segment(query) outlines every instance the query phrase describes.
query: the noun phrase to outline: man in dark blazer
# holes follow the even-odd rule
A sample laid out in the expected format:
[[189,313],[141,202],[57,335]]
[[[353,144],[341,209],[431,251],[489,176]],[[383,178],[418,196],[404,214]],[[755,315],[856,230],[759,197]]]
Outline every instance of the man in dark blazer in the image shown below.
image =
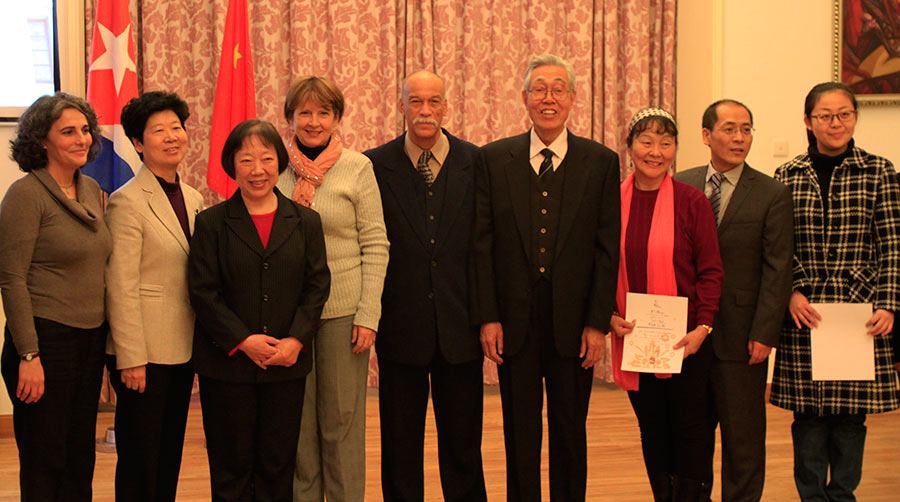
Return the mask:
[[[793,243],[792,203],[790,190],[784,185],[744,163],[753,141],[752,114],[746,106],[734,100],[721,100],[710,105],[702,117],[703,142],[710,147],[711,157],[709,164],[676,174],[675,178],[706,192],[717,215],[720,252],[726,274],[712,338],[715,357],[712,370],[711,383],[722,439],[722,501],[759,501],[762,495],[765,475],[765,445],[766,427],[765,396],[768,354],[778,344],[782,323],[791,292]],[[710,466],[714,441],[714,428],[710,433]]]
[[472,319],[481,326],[480,340],[486,356],[498,363],[503,414],[507,469],[507,501],[537,501],[541,500],[540,462],[544,384],[548,398],[550,493],[553,501],[584,501],[587,468],[585,423],[591,390],[593,364],[599,359],[613,308],[617,275],[620,220],[619,171],[618,155],[602,145],[568,132],[565,123],[575,98],[574,68],[556,55],[542,55],[529,62],[522,97],[533,126],[529,132],[490,143],[482,148],[475,167],[476,204],[472,270]]
[[430,385],[438,438],[439,463],[444,501],[486,501],[481,452],[483,401],[482,353],[476,328],[470,321],[468,309],[467,263],[474,209],[473,164],[478,147],[455,137],[440,127],[447,109],[443,79],[425,69],[409,75],[404,81],[400,109],[406,120],[407,132],[386,144],[364,153],[372,160],[381,195],[387,232],[391,245],[376,346],[379,364],[379,405],[381,422],[382,490],[385,502],[424,500],[423,458],[425,419]]

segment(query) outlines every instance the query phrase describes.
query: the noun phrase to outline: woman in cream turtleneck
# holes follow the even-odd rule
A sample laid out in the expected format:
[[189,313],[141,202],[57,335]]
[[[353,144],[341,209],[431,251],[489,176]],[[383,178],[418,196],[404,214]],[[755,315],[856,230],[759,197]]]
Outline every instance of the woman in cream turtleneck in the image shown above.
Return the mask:
[[307,380],[294,485],[294,502],[334,502],[363,500],[365,484],[365,402],[369,350],[373,345],[380,316],[380,301],[388,260],[388,243],[379,192],[371,162],[360,153],[344,148],[336,129],[344,113],[344,98],[336,84],[326,77],[306,77],[295,82],[286,94],[284,113],[294,133],[288,144],[290,167],[281,174],[277,188],[295,201],[317,211],[321,216],[325,237],[328,266],[331,273],[331,289],[314,342],[314,367]]

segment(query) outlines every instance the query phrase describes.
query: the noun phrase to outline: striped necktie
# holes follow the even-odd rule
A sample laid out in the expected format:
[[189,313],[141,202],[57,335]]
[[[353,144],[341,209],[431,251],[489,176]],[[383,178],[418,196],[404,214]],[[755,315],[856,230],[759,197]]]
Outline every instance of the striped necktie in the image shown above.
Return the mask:
[[431,187],[434,181],[434,176],[429,166],[429,162],[432,157],[432,153],[428,150],[424,150],[420,156],[417,163],[417,170],[424,180],[427,186]]
[[720,220],[720,215],[719,215],[721,199],[721,184],[724,177],[723,173],[716,172],[710,177],[709,182],[712,187],[709,197],[709,201],[711,205],[713,213],[717,223],[718,224]]
[[548,171],[552,171],[553,164],[552,161],[553,152],[549,148],[544,148],[540,153],[545,157],[540,165],[539,170],[538,177],[543,177]]

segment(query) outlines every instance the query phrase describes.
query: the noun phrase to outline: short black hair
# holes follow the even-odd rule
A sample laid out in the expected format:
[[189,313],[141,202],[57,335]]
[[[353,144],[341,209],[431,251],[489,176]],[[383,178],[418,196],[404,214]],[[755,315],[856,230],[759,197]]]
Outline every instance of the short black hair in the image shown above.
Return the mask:
[[24,111],[18,120],[16,136],[10,140],[11,157],[23,172],[29,172],[46,167],[48,161],[47,152],[44,145],[52,126],[61,116],[65,109],[74,109],[83,114],[86,119],[90,132],[92,143],[87,155],[87,162],[94,160],[100,153],[102,147],[101,142],[101,131],[96,114],[90,105],[83,99],[63,92],[59,92],[54,95],[41,96]]
[[[139,97],[133,98],[122,108],[120,118],[122,126],[127,137],[132,141],[137,140],[143,143],[143,135],[147,121],[155,113],[167,110],[175,112],[183,128],[190,115],[188,104],[175,93],[169,93],[161,91],[150,91]],[[143,154],[138,152],[139,157],[143,160]]]
[[257,119],[249,119],[238,124],[229,134],[224,144],[221,158],[223,169],[230,178],[235,179],[234,156],[243,145],[246,138],[253,136],[257,138],[265,145],[275,148],[277,153],[279,166],[278,170],[279,174],[285,170],[289,162],[288,154],[281,137],[275,127],[268,121]]
[[753,125],[753,118],[752,111],[743,103],[739,101],[731,99],[721,99],[708,106],[704,112],[702,118],[702,128],[712,131],[713,128],[718,121],[717,108],[719,105],[729,103],[743,107],[748,113],[750,117],[750,124]]
[[662,134],[668,134],[674,137],[677,145],[678,131],[677,126],[674,121],[661,115],[649,115],[641,119],[632,127],[626,139],[627,148],[632,148],[633,141],[636,136],[643,132],[651,129],[655,132]]

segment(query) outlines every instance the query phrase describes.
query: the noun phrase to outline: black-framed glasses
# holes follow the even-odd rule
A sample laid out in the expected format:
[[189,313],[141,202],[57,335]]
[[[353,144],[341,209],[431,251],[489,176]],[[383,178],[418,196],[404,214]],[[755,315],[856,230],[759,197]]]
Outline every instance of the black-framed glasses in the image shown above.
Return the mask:
[[827,113],[816,115],[810,115],[810,117],[817,120],[822,123],[829,124],[836,118],[842,123],[849,122],[857,117],[858,111],[856,110],[846,110],[835,114]]
[[528,91],[529,98],[536,101],[545,99],[549,93],[556,101],[562,101],[566,99],[571,92],[570,90],[562,87],[557,88],[535,87]]

